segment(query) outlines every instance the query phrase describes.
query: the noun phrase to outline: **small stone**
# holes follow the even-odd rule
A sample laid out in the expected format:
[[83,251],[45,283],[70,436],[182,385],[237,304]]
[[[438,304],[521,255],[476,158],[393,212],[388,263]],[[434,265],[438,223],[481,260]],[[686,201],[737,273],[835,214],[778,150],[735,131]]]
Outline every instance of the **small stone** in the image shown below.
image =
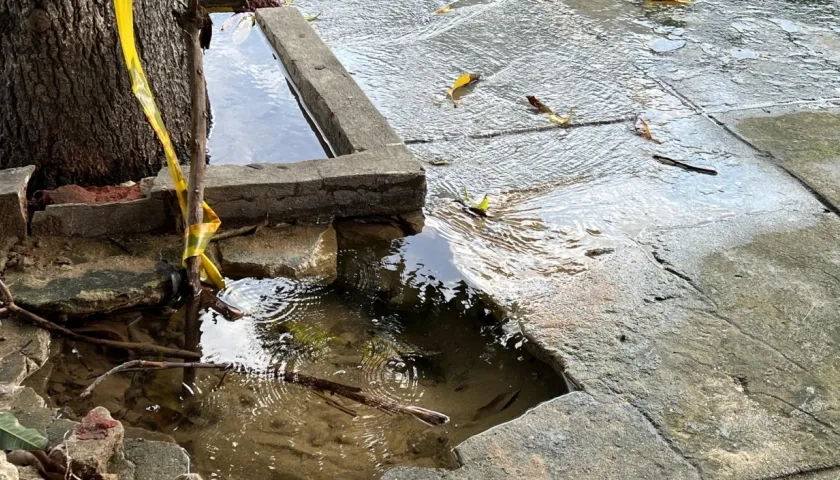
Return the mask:
[[0,480],[19,480],[19,475],[17,467],[7,461],[5,452],[0,451]]
[[146,307],[160,304],[170,294],[172,281],[171,275],[172,269],[167,264],[150,259],[125,256],[114,256],[87,263],[47,266],[42,270],[33,270],[33,274],[19,273],[8,276],[8,285],[20,305],[26,308],[55,315],[65,314],[71,316],[80,317],[97,313],[106,313],[133,307]]
[[106,474],[109,460],[121,449],[124,437],[124,428],[120,422],[113,419],[107,409],[100,407],[96,407],[87,414],[71,436],[71,437],[53,449],[49,457],[62,464],[70,463],[70,469],[81,478],[88,478]]
[[65,257],[57,257],[53,262],[57,265],[71,265],[74,263],[69,258]]
[[422,209],[414,212],[402,214],[399,217],[405,224],[408,228],[410,234],[417,234],[421,233],[425,225],[425,217]]
[[335,229],[331,226],[295,226],[283,228],[265,228],[251,236],[236,237],[220,242],[221,264],[225,275],[234,278],[254,277],[259,278],[268,278],[283,277],[299,279],[313,279],[328,284],[335,280],[337,273],[337,242]]
[[673,51],[681,48],[686,45],[686,40],[675,40],[660,38],[651,43],[649,47],[651,50],[657,53],[663,53]]

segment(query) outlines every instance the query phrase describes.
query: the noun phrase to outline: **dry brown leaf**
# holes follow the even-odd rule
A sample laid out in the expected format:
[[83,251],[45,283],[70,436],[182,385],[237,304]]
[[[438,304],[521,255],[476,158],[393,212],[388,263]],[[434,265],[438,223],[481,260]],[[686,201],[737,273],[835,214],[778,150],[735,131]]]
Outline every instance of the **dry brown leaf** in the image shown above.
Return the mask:
[[529,103],[534,107],[541,113],[547,114],[551,114],[554,112],[534,96],[527,96]]
[[534,96],[526,96],[530,104],[542,114],[546,114],[550,122],[561,126],[569,124],[575,107],[571,107],[567,115],[557,115],[547,106]]
[[661,141],[653,137],[648,124],[641,116],[637,116],[634,127],[636,134],[642,137],[655,142],[656,143],[661,144]]

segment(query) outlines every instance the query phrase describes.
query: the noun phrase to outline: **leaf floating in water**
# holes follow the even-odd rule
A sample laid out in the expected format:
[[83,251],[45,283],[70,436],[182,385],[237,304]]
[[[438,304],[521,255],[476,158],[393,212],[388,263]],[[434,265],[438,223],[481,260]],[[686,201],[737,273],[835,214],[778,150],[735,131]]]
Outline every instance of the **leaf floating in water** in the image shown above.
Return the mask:
[[640,115],[637,115],[635,122],[634,128],[637,135],[652,141],[658,144],[662,143],[661,141],[653,137],[648,124]]
[[677,6],[691,3],[691,0],[646,0],[646,3],[651,5],[656,4]]
[[460,201],[468,210],[485,218],[489,209],[489,205],[490,201],[489,195],[485,194],[481,202],[477,203],[475,201],[470,195],[465,186],[463,190],[464,199]]
[[8,412],[2,412],[0,415],[0,449],[5,450],[40,450],[45,448],[48,442],[47,438],[43,437],[36,429],[23,427],[14,415]]
[[436,13],[434,14],[443,14],[447,13],[451,11],[451,4],[449,3],[434,12]]
[[320,16],[322,12],[320,12],[314,15],[309,15],[305,16],[306,21],[311,22],[312,22],[318,19]]
[[458,77],[453,84],[451,88],[448,89],[447,94],[450,98],[454,98],[453,93],[458,89],[475,83],[480,80],[481,75],[476,73],[465,73]]
[[494,398],[486,405],[478,409],[474,415],[472,420],[475,421],[482,419],[504,410],[514,403],[520,394],[520,390],[503,393],[498,395]]
[[685,170],[708,175],[716,176],[719,173],[715,170],[710,168],[698,167],[691,165],[685,163],[662,155],[654,154],[653,158],[663,164],[677,167]]
[[285,0],[284,3],[285,6],[291,6],[294,2],[296,0]]
[[230,16],[222,25],[220,29],[221,31],[225,31],[229,28],[236,25],[245,17],[253,15],[253,12],[244,12],[240,13],[237,13]]
[[240,19],[233,31],[232,36],[233,43],[236,45],[243,43],[249,36],[255,24],[255,16],[251,14]]
[[534,96],[526,96],[530,104],[537,109],[539,113],[547,115],[547,117],[551,123],[562,126],[569,124],[574,111],[574,107],[571,107],[567,115],[562,116],[556,114],[547,106]]

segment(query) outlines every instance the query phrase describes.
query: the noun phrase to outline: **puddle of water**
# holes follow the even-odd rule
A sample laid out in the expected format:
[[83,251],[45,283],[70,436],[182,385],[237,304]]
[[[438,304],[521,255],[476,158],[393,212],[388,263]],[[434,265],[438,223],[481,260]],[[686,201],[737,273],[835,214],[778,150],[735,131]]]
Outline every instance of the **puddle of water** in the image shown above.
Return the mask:
[[[454,467],[450,448],[466,438],[519,415],[539,403],[567,392],[563,378],[527,353],[515,328],[499,324],[479,294],[466,286],[456,270],[446,241],[431,227],[420,235],[368,248],[346,249],[340,253],[340,279],[329,288],[287,280],[243,280],[232,283],[224,294],[232,301],[251,309],[254,315],[238,322],[227,322],[207,312],[203,317],[202,346],[206,360],[235,362],[248,369],[281,363],[288,369],[363,388],[377,398],[439,411],[452,418],[448,425],[433,428],[413,418],[391,415],[337,398],[337,402],[359,414],[354,418],[332,406],[310,390],[265,379],[258,374],[230,373],[225,379],[216,371],[199,371],[195,398],[180,400],[180,371],[128,374],[111,377],[86,401],[79,400],[78,392],[122,357],[105,357],[85,344],[51,359],[53,372],[47,393],[53,401],[79,415],[102,403],[126,423],[171,435],[192,454],[193,469],[210,478],[374,478],[393,465]],[[177,317],[145,316],[129,329],[122,318],[109,319],[107,328],[143,338],[174,339],[180,327]]]
[[204,59],[212,117],[208,146],[211,164],[287,163],[326,157],[325,149],[302,110],[283,72],[282,65],[274,57],[273,51],[258,26],[254,26],[243,43],[235,44],[232,27],[220,30],[231,14],[213,14],[213,40],[210,49],[206,51]]

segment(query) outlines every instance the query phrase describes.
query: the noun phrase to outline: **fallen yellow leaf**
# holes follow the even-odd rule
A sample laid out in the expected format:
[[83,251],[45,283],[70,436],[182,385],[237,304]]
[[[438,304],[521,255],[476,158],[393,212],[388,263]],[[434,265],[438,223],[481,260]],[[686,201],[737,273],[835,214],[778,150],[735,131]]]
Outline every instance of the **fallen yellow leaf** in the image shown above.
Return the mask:
[[452,97],[455,90],[474,83],[480,80],[480,74],[474,73],[465,73],[458,77],[454,82],[452,87],[448,89],[447,94],[450,97]]
[[552,112],[548,114],[549,121],[555,124],[563,126],[569,124],[573,113],[573,107],[569,109],[568,115],[560,116]]
[[435,10],[435,14],[443,14],[448,13],[451,9],[451,4],[447,3],[449,4],[447,4],[436,11]]

